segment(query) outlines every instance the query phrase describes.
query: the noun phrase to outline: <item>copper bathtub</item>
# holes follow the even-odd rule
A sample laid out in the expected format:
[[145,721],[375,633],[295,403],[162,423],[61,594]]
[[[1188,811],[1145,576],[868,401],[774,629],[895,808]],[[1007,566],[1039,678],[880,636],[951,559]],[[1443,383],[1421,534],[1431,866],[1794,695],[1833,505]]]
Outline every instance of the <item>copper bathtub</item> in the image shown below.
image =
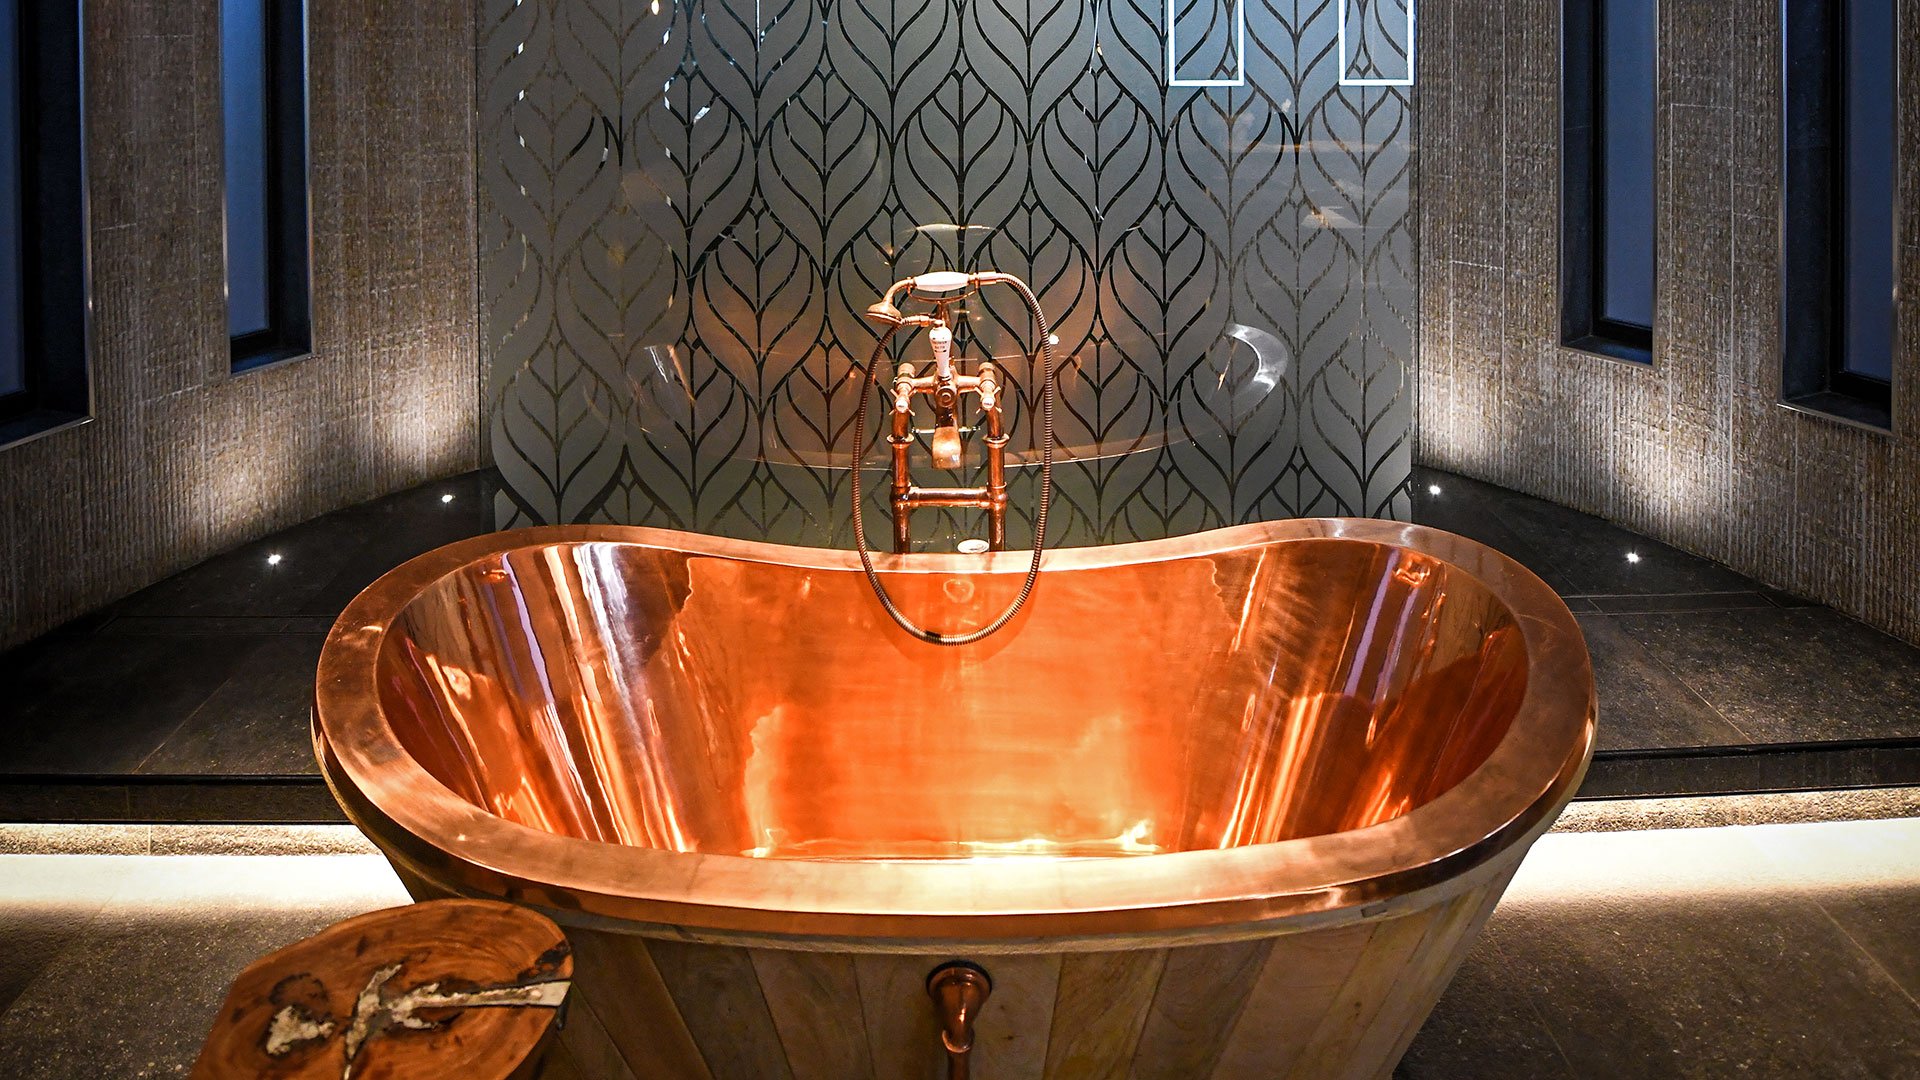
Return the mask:
[[[935,964],[968,959],[993,979],[970,1059],[975,1077],[1387,1077],[1530,845],[1566,805],[1590,758],[1595,703],[1587,651],[1567,607],[1531,573],[1483,545],[1430,529],[1369,520],[1295,520],[1139,544],[1050,552],[1034,602],[1004,632],[965,649],[922,644],[895,629],[872,598],[853,555],[635,528],[561,526],[480,537],[421,556],[384,577],[347,608],[327,642],[316,687],[315,744],[326,776],[351,819],[381,846],[416,896],[497,896],[535,906],[568,928],[579,985],[557,1068],[589,1077],[939,1077],[948,1066],[924,983]],[[883,577],[909,616],[950,634],[990,620],[1018,586],[1026,555],[882,557]]]

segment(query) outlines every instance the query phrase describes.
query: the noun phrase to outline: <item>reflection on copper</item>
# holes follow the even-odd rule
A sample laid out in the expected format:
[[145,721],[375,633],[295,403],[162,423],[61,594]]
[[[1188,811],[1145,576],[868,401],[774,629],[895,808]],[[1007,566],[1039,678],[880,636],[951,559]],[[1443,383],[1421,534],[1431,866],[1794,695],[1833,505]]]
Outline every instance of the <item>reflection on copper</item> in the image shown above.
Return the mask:
[[[777,933],[1010,934],[1208,925],[1327,908],[1407,892],[1490,857],[1558,811],[1584,767],[1592,739],[1592,681],[1584,646],[1564,604],[1519,565],[1464,538],[1395,523],[1324,520],[1251,525],[1168,541],[1049,553],[1046,586],[1002,633],[963,649],[924,644],[897,630],[871,599],[852,554],[618,527],[560,527],[481,537],[423,556],[377,582],[348,609],[328,641],[317,695],[316,738],[326,772],[355,821],[433,876],[600,914]],[[1019,589],[1025,554],[878,557],[887,587],[910,618],[962,632],[991,620]]]

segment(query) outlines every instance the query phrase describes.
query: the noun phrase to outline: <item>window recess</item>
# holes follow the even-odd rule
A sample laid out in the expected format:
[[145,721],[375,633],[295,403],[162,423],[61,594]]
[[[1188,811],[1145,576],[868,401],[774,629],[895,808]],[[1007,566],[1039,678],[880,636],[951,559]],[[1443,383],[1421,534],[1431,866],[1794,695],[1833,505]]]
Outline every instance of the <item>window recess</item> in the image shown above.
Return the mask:
[[1789,406],[1880,429],[1890,428],[1896,327],[1899,131],[1897,54],[1900,26],[1896,0],[1836,0],[1815,4],[1784,0],[1783,23],[1782,397]]
[[88,366],[89,273],[82,107],[81,4],[0,0],[0,233],[0,386],[0,447],[89,420],[91,408]]
[[306,18],[302,0],[221,0],[224,141],[226,290],[232,367],[238,372],[311,352],[310,250],[311,238],[308,189]]
[[1564,345],[1629,361],[1651,363],[1655,313],[1656,253],[1656,107],[1658,0],[1565,0],[1563,4],[1561,334]]

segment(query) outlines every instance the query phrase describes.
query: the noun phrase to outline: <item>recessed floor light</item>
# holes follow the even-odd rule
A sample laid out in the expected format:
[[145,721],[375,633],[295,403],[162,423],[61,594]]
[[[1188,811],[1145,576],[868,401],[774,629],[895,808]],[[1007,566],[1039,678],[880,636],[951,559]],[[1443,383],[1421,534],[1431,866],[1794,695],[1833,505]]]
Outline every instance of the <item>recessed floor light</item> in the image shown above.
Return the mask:
[[455,500],[455,496],[452,493],[442,494],[440,501],[444,504],[450,503]]
[[1637,552],[1629,551],[1625,557],[1627,562],[1631,564],[1636,564],[1641,561],[1641,557]]
[[278,566],[282,560],[282,555],[278,553],[270,553],[267,557],[266,561],[269,566]]
[[1438,496],[1442,494],[1442,487],[1436,484],[1428,485],[1427,491],[1430,496]]

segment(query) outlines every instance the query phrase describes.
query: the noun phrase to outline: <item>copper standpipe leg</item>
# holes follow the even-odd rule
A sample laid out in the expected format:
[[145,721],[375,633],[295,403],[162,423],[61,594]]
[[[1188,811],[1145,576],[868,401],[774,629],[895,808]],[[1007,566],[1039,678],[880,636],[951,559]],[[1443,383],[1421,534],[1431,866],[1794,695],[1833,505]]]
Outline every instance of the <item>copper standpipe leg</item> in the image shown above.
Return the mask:
[[911,508],[908,499],[911,488],[909,454],[912,443],[909,415],[895,411],[893,431],[889,439],[892,455],[893,479],[891,502],[893,517],[895,554],[904,554],[910,551],[910,522]]
[[948,1057],[948,1080],[968,1080],[970,1073],[970,1055],[973,1048],[978,1015],[991,993],[991,979],[982,968],[964,961],[954,961],[938,967],[928,976],[927,989],[939,1019],[942,1045]]
[[1005,468],[1005,447],[1009,438],[1001,430],[999,412],[990,413],[990,436],[986,439],[989,477],[988,484],[989,545],[991,550],[1000,551],[1006,548],[1006,514],[1008,502]]

